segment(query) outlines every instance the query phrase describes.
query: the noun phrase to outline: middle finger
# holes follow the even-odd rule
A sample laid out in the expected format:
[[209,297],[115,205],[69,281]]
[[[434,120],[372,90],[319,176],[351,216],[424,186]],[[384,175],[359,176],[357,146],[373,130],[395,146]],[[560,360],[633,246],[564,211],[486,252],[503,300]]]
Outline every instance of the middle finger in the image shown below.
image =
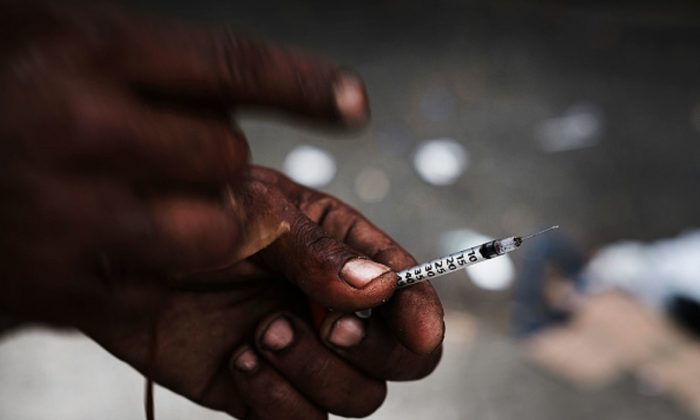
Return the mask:
[[271,315],[261,322],[256,335],[256,344],[263,357],[313,402],[332,413],[344,416],[361,417],[369,415],[380,406],[386,395],[386,384],[382,381],[374,379],[357,370],[321,343],[314,332],[300,319],[290,314],[278,314]]

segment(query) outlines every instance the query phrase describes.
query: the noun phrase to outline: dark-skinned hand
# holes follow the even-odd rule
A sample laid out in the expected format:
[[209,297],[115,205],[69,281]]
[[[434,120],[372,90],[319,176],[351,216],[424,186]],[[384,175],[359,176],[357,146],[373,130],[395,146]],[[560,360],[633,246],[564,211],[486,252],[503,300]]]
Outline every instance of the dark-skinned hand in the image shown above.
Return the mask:
[[[421,378],[433,370],[440,358],[443,332],[442,309],[432,286],[424,283],[398,291],[391,297],[396,279],[394,272],[415,264],[415,260],[390,238],[353,209],[334,198],[300,186],[275,171],[254,167],[247,182],[246,202],[259,213],[274,213],[289,226],[289,231],[254,256],[235,265],[215,272],[197,274],[196,286],[174,287],[168,290],[155,321],[158,338],[154,365],[149,367],[149,346],[152,330],[150,320],[123,323],[120,316],[107,329],[102,322],[94,328],[86,327],[86,333],[120,358],[152,376],[157,382],[201,404],[245,419],[323,419],[329,412],[345,416],[365,416],[374,411],[384,400],[387,380],[408,380]],[[332,310],[317,331],[313,326],[307,308],[308,296]],[[377,306],[371,319],[361,320],[352,311]]]
[[[0,0],[0,187],[3,197],[0,219],[3,278],[0,294],[0,317],[79,327],[114,353],[166,386],[202,404],[248,418],[317,418],[329,413],[367,415],[383,401],[386,379],[414,379],[429,373],[437,363],[443,330],[440,304],[428,284],[400,291],[390,300],[395,281],[393,272],[414,263],[411,257],[357,213],[336,200],[298,186],[271,171],[248,167],[248,149],[244,136],[230,118],[230,111],[243,107],[266,108],[320,121],[355,126],[367,120],[367,102],[360,80],[323,61],[266,44],[246,40],[227,31],[216,32],[175,24],[158,23],[110,9],[52,7],[41,3]],[[333,310],[317,332],[311,325],[305,304],[309,298]],[[347,313],[383,304],[370,321],[361,321]],[[154,359],[149,356],[154,331],[157,336]],[[273,242],[270,246],[239,263],[240,258]]]
[[[245,107],[261,107],[328,123],[357,126],[367,119],[367,104],[362,82],[325,61],[236,36],[229,31],[213,31],[171,23],[159,23],[111,9],[96,9],[89,4],[70,9],[62,1],[52,4],[4,0],[0,2],[0,188],[0,250],[3,279],[0,292],[0,316],[70,325],[101,312],[110,312],[115,305],[129,305],[135,312],[148,307],[157,296],[158,284],[173,275],[232,263],[249,241],[261,242],[245,234],[248,219],[241,208],[228,207],[229,186],[237,186],[248,166],[249,154],[246,140],[231,118],[231,111]],[[109,287],[114,273],[133,279],[137,290],[116,296]]]

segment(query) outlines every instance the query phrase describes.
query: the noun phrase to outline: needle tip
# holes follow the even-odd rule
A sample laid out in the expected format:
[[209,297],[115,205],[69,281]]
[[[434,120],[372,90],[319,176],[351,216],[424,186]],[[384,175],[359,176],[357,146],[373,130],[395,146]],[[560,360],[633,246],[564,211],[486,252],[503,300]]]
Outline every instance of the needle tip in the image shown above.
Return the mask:
[[520,239],[524,240],[529,239],[534,237],[559,228],[559,225],[554,225],[550,227],[535,233],[525,236]]

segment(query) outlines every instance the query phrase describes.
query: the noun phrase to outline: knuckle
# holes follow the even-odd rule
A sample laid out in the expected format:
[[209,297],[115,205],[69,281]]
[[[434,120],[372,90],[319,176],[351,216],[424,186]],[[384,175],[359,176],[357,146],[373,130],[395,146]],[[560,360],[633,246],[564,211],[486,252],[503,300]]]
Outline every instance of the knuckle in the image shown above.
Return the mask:
[[274,381],[270,381],[267,385],[267,394],[268,404],[280,407],[284,407],[288,402],[292,400],[294,396],[293,396],[290,388],[284,384],[279,380]]
[[304,215],[298,215],[293,225],[294,232],[295,230],[297,242],[313,254],[320,255],[326,258],[331,258],[338,255],[341,251],[336,241],[331,237],[321,230],[318,226],[311,222]]
[[310,219],[319,225],[323,226],[326,220],[331,213],[337,209],[337,201],[329,196],[319,197],[318,196],[315,191],[309,190],[302,192],[299,197],[299,206],[301,211]]
[[[250,196],[256,199],[261,198],[270,198],[279,202],[284,202],[284,200],[280,197],[276,191],[270,188],[264,183],[257,180],[252,180],[246,183],[246,193]],[[267,200],[263,200],[263,203],[267,204]]]

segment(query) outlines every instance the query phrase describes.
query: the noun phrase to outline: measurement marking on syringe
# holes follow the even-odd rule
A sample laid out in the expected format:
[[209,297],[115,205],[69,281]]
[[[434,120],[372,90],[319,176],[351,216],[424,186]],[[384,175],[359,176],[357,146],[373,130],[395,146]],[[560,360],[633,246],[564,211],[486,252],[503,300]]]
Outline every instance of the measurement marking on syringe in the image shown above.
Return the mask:
[[556,225],[539,232],[522,237],[518,236],[514,236],[491,241],[439,258],[430,261],[402,271],[398,273],[398,277],[397,288],[405,287],[441,276],[495,257],[497,257],[513,251],[519,247],[523,241],[560,227]]

